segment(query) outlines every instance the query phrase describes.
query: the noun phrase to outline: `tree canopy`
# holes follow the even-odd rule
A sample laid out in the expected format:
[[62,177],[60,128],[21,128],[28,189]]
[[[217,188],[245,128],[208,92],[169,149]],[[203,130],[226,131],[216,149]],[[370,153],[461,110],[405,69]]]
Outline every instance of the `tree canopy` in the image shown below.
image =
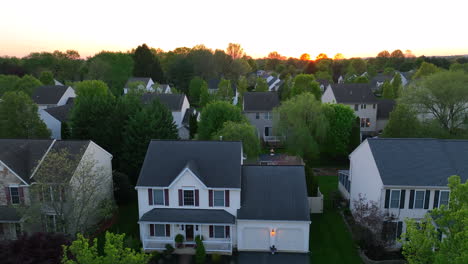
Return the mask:
[[203,86],[207,87],[207,83],[201,78],[199,77],[195,77],[190,81],[189,88],[189,96],[191,104],[198,105],[200,104],[200,99],[203,87]]
[[224,101],[215,101],[210,103],[202,110],[201,117],[198,127],[198,138],[201,140],[210,140],[223,127],[225,122],[229,121],[236,122],[242,122],[246,120],[242,113],[239,107],[234,106],[228,102]]
[[248,158],[256,158],[260,151],[260,142],[256,132],[256,128],[246,122],[242,122],[238,123],[230,121],[224,123],[222,128],[213,136],[212,140],[220,140],[222,137],[222,140],[238,141],[242,141],[243,149]]
[[389,122],[388,122],[383,131],[382,137],[395,138],[418,137],[422,127],[420,122],[415,111],[411,107],[407,105],[402,103],[398,103],[395,108],[390,114]]
[[137,47],[134,53],[134,62],[133,75],[136,77],[151,77],[155,81],[160,83],[164,83],[165,79],[164,78],[164,73],[159,60],[157,56],[152,52],[146,44]]
[[422,63],[419,68],[413,76],[413,79],[417,79],[428,76],[437,72],[441,70],[435,65],[431,63],[426,62],[422,62]]
[[266,79],[265,79],[261,77],[257,77],[256,83],[255,86],[255,91],[258,92],[266,92],[270,89],[268,89],[268,85]]
[[356,117],[353,109],[348,106],[340,104],[325,104],[323,106],[324,112],[329,124],[329,127],[327,133],[326,140],[322,147],[322,152],[326,153],[333,157],[342,156],[346,156],[348,153],[351,140],[353,124],[354,124]]
[[294,79],[294,83],[292,88],[291,91],[291,95],[294,96],[307,92],[313,94],[317,100],[320,100],[321,96],[321,92],[319,84],[315,81],[315,77],[313,75],[309,74],[298,74]]

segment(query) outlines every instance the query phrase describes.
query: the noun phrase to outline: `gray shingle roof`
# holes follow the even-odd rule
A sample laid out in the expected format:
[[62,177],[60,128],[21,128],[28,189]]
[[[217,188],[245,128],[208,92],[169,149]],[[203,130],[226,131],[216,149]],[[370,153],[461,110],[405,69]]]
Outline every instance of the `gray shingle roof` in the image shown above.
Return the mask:
[[219,86],[220,79],[211,79],[207,82],[208,88],[209,89],[215,90],[218,89],[218,84]]
[[310,264],[309,255],[306,253],[285,253],[281,252],[273,255],[268,252],[239,252],[238,257],[238,263],[241,264],[289,264]]
[[226,211],[221,209],[187,209],[165,208],[156,208],[149,211],[143,215],[140,219],[140,221],[145,222],[151,222],[174,223],[193,223],[216,224],[235,224],[235,217]]
[[391,111],[392,112],[394,108],[396,103],[395,100],[389,99],[379,99],[378,103],[377,114],[377,119],[389,119],[389,115]]
[[337,103],[376,103],[378,99],[375,96],[370,88],[369,84],[353,83],[349,84],[331,84],[330,86],[336,99]]
[[468,177],[468,140],[450,140],[428,139],[421,138],[416,139],[368,138],[368,142],[384,185],[433,186],[446,186],[448,177],[452,175],[459,175],[464,183]]
[[15,208],[6,206],[0,206],[0,223],[13,223],[18,222],[21,220],[21,216],[20,216]]
[[151,79],[152,78],[146,77],[131,77],[133,78],[128,78],[130,79],[126,82],[125,87],[128,88],[130,83],[135,82],[142,82],[145,86],[146,87]]
[[182,171],[190,161],[191,166],[197,166],[200,180],[208,187],[231,188],[241,188],[241,142],[225,141],[194,141],[152,140],[149,145],[143,165],[138,179],[137,186],[154,186],[165,187],[169,186],[172,182]]
[[67,104],[60,106],[49,108],[48,108],[44,110],[52,116],[59,121],[63,123],[68,121],[70,117],[71,111],[74,105],[73,100],[69,100],[69,102],[67,102]]
[[274,220],[295,221],[309,221],[310,217],[305,178],[304,166],[243,166],[242,171],[242,179],[241,208],[238,210],[237,219]]
[[247,112],[270,111],[271,111],[280,104],[279,98],[277,92],[246,92],[243,97],[244,105],[244,111]]
[[34,92],[32,96],[33,101],[37,104],[44,105],[57,104],[64,94],[67,89],[69,88],[68,86],[56,85],[50,85],[46,86],[41,86],[37,88]]
[[176,111],[181,111],[185,95],[183,94],[164,94],[150,93],[146,93],[142,95],[141,99],[143,103],[149,103],[156,99],[159,99],[162,104],[166,106],[169,110],[173,112]]

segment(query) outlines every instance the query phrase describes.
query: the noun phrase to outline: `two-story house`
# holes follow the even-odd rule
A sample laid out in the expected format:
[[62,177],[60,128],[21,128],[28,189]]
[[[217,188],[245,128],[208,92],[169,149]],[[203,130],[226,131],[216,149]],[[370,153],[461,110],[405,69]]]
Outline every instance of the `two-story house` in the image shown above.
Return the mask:
[[47,127],[51,132],[52,138],[57,139],[61,139],[61,121],[56,118],[49,113],[46,109],[51,109],[53,108],[65,106],[64,109],[68,109],[71,105],[73,100],[76,96],[75,92],[73,88],[69,86],[57,85],[50,85],[48,86],[41,86],[37,88],[34,92],[32,96],[33,101],[38,105],[38,110],[40,118],[43,120]]
[[303,166],[243,166],[242,142],[222,141],[187,141],[153,140],[149,145],[136,187],[138,194],[140,237],[145,251],[164,250],[166,244],[174,245],[175,235],[183,235],[185,247],[193,247],[196,236],[201,236],[207,252],[231,254],[234,247],[241,251],[268,251],[275,249],[279,251],[308,253],[308,239],[310,219]]
[[154,100],[158,100],[169,109],[172,113],[173,119],[175,124],[178,131],[179,138],[184,139],[188,139],[190,131],[189,128],[189,122],[188,122],[190,114],[198,114],[195,110],[190,108],[190,104],[187,98],[184,94],[166,94],[150,93],[146,93],[142,95],[141,99],[143,103],[148,104]]
[[41,197],[36,197],[32,195],[31,189],[37,182],[34,176],[42,170],[43,163],[48,161],[50,153],[62,151],[66,150],[71,155],[76,157],[74,164],[75,168],[71,168],[74,173],[73,175],[63,175],[63,177],[69,177],[70,182],[77,180],[77,171],[87,162],[84,157],[91,157],[93,160],[93,169],[99,170],[99,188],[99,192],[94,195],[96,207],[102,199],[113,199],[112,167],[111,164],[112,155],[93,142],[72,140],[68,141],[54,140],[10,139],[0,139],[0,239],[14,239],[23,231],[29,232],[40,231],[59,231],[56,227],[56,212],[47,211],[43,211],[44,221],[42,226],[38,226],[26,224],[22,216],[23,210],[18,208],[25,208],[38,201],[38,199],[44,199],[44,203],[53,199],[54,192],[51,186],[49,190],[43,189],[41,193]]
[[325,91],[321,99],[323,103],[337,103],[349,106],[354,109],[355,113],[360,119],[360,129],[363,137],[377,133],[377,116],[378,100],[372,92],[368,84],[352,83],[350,84],[330,84]]
[[279,137],[274,135],[273,126],[273,109],[279,106],[280,102],[277,92],[245,92],[243,98],[243,112],[249,121],[257,130],[258,137],[265,142],[270,143],[279,141]]
[[351,201],[349,209],[353,210],[353,201],[358,200],[360,194],[370,201],[376,201],[382,211],[391,214],[395,219],[385,225],[393,231],[392,239],[398,238],[406,229],[404,218],[422,219],[429,210],[448,204],[450,194],[447,185],[447,178],[452,175],[459,175],[464,183],[468,178],[468,140],[447,140],[419,138],[415,139],[383,138],[368,138],[350,154],[350,166],[349,171],[339,171],[339,191]]

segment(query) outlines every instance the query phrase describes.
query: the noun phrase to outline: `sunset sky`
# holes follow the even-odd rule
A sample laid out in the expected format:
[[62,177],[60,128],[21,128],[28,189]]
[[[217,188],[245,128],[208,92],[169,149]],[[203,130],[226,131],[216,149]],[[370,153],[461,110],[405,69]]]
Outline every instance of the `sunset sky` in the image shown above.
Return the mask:
[[467,0],[398,0],[388,1],[366,0],[300,0],[274,1],[242,0],[232,1],[216,0],[212,1],[154,0],[111,1],[97,0],[66,1],[52,0],[17,0],[2,2],[0,21],[0,56],[23,56],[35,51],[49,51],[73,49],[79,51],[82,57],[90,56],[102,50],[125,51],[144,43],[167,51],[179,47],[203,44],[212,49],[225,49],[229,42],[240,43],[246,52],[253,57],[262,57],[274,50],[285,56],[298,57],[303,53],[309,53],[313,57],[322,52],[332,56],[339,52],[347,57],[360,56],[374,56],[381,50],[412,50],[415,55],[445,55],[468,54],[468,38],[466,16],[468,5]]

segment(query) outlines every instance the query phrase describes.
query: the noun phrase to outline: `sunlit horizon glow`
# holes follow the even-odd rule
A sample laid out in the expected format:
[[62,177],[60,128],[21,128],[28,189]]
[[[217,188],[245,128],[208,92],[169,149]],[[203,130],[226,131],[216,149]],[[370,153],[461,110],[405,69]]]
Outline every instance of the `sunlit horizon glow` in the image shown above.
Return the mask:
[[269,52],[276,51],[283,56],[299,58],[304,52],[314,58],[320,53],[325,53],[332,59],[336,53],[342,53],[345,58],[356,57],[373,57],[383,50],[411,50],[414,55],[441,56],[468,54],[468,34],[464,33],[466,3],[462,0],[448,0],[444,1],[396,0],[386,3],[373,0],[365,0],[291,1],[250,1],[242,0],[231,2],[216,0],[192,1],[178,0],[164,1],[144,0],[122,1],[83,0],[75,3],[54,0],[32,1],[8,1],[2,4],[2,15],[0,19],[0,56],[25,56],[32,52],[77,50],[83,58],[93,55],[103,50],[125,52],[145,43],[149,46],[167,51],[180,47],[192,47],[200,43],[211,49],[225,49],[229,43],[240,43],[246,53],[255,58],[266,57]]

